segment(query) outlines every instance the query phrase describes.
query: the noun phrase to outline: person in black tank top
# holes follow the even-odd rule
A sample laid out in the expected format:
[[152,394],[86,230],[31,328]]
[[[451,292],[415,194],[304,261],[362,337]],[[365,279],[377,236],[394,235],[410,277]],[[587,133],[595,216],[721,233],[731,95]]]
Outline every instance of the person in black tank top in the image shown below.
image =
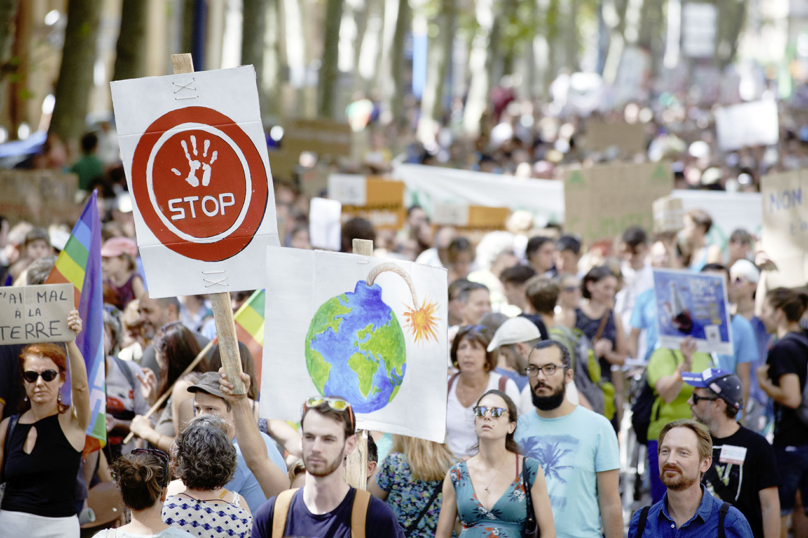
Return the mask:
[[[0,509],[0,526],[4,535],[31,538],[50,536],[73,538],[79,536],[79,525],[75,505],[76,482],[86,431],[91,419],[90,399],[87,375],[84,360],[74,341],[70,341],[66,346],[50,343],[28,345],[21,351],[20,362],[25,393],[24,412],[20,415],[14,415],[0,423],[0,482],[6,480],[6,490]],[[72,405],[63,405],[60,390],[66,379],[67,360],[70,360]],[[76,335],[81,331],[82,323],[76,310],[68,315],[68,326]]]

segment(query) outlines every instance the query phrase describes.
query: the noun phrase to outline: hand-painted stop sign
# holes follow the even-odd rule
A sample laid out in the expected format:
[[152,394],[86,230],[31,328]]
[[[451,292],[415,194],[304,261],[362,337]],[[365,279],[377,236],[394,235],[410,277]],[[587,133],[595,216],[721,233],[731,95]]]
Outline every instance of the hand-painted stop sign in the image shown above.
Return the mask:
[[214,262],[230,258],[242,251],[252,240],[264,217],[268,198],[267,174],[261,156],[249,136],[232,120],[220,112],[204,107],[187,107],[168,112],[153,122],[141,137],[135,150],[132,166],[132,191],[146,225],[163,245],[181,255],[201,261]]

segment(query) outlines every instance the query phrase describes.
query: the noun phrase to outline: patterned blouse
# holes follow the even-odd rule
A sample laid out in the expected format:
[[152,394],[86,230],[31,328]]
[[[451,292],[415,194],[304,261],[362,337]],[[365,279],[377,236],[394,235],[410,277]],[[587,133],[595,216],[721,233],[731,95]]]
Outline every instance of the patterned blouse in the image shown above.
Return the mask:
[[[525,487],[521,472],[514,479],[512,483],[502,496],[496,501],[491,510],[486,509],[480,502],[474,490],[465,461],[450,468],[450,474],[457,498],[458,512],[463,529],[460,538],[491,538],[495,537],[520,538],[527,515]],[[531,488],[537,475],[538,461],[525,457],[524,462]]]
[[[406,456],[399,453],[390,453],[385,459],[376,474],[376,479],[380,488],[388,492],[386,503],[394,512],[400,525],[406,529],[415,522],[436,488],[442,487],[442,480],[427,482],[413,478]],[[442,502],[442,493],[438,493],[437,498],[433,500],[428,510],[418,524],[417,528],[407,536],[421,538],[434,537]]]
[[161,516],[164,523],[186,531],[192,535],[202,538],[211,538],[228,537],[247,538],[251,535],[252,517],[244,508],[239,507],[239,495],[234,493],[234,504],[229,503],[223,500],[211,500],[201,501],[182,494],[168,496],[164,503]]

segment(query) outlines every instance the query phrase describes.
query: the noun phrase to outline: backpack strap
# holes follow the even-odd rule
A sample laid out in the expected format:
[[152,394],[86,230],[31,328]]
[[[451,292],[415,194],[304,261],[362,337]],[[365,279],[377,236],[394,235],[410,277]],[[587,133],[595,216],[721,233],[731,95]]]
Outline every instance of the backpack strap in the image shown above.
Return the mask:
[[299,488],[282,491],[276,498],[273,510],[272,538],[283,538],[285,535],[285,531],[289,509],[294,496]]
[[730,507],[730,503],[724,501],[719,510],[718,534],[718,538],[725,538],[725,534],[724,523],[726,516]]
[[366,538],[366,533],[367,515],[368,509],[371,499],[371,495],[367,491],[356,489],[351,514],[351,538]]
[[448,381],[448,388],[447,392],[450,392],[453,385],[456,380],[460,374],[459,372],[451,376],[451,377]]
[[644,506],[641,511],[637,531],[636,538],[642,538],[646,524],[649,511],[652,506]]
[[502,375],[501,374],[498,383],[498,389],[499,391],[504,393],[508,379],[506,376]]

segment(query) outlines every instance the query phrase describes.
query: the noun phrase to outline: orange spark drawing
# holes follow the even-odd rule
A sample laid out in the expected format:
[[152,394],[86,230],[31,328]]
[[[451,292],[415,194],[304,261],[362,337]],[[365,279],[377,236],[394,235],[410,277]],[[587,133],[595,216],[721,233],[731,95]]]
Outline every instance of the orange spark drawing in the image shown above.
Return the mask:
[[404,314],[407,326],[411,332],[415,343],[417,343],[422,340],[433,340],[437,342],[437,335],[435,331],[438,319],[435,315],[438,307],[437,303],[430,303],[425,300],[421,307],[417,309],[404,305],[407,310]]

